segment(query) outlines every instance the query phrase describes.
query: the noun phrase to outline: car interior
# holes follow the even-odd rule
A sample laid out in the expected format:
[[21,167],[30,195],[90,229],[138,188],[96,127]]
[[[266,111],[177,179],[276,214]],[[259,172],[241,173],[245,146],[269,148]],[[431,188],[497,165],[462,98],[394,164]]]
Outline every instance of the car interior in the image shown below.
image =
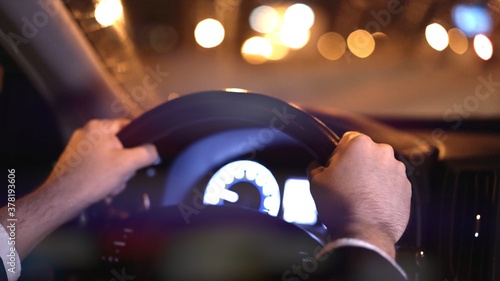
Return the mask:
[[[95,204],[43,240],[23,262],[20,280],[314,280],[318,250],[330,241],[310,192],[307,169],[312,161],[325,165],[345,131],[358,131],[394,148],[396,158],[404,163],[412,188],[411,216],[406,231],[396,245],[396,260],[406,273],[408,280],[500,281],[500,55],[500,2],[495,0],[373,0],[305,1],[261,0],[42,0],[0,2],[0,161],[7,179],[7,169],[16,169],[16,198],[21,198],[40,186],[53,168],[73,131],[92,119],[127,118],[133,121],[117,134],[125,148],[152,142],[160,152],[160,161],[137,172],[120,195]],[[2,206],[7,204],[7,189],[2,187]],[[294,267],[300,267],[304,274],[295,274]]]

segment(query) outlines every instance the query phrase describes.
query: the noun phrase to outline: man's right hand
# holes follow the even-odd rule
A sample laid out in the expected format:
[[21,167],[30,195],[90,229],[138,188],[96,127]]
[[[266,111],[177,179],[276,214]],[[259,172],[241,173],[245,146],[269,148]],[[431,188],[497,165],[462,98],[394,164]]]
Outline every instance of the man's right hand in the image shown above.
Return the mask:
[[310,167],[309,174],[311,185],[311,192],[318,208],[319,217],[326,226],[333,239],[344,238],[357,238],[376,245],[392,257],[395,255],[394,245],[400,238],[406,228],[409,219],[411,200],[411,185],[406,176],[404,164],[395,159],[393,148],[386,144],[378,144],[372,141],[368,136],[355,132],[346,132],[340,141],[335,151],[326,166]]

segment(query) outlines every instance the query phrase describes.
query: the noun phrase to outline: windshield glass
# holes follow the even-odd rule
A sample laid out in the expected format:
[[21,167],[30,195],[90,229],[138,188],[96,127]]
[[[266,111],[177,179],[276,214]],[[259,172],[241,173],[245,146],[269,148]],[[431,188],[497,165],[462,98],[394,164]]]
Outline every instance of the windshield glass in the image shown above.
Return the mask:
[[376,1],[360,0],[287,2],[283,1],[201,0],[185,1],[133,0],[66,0],[69,9],[110,71],[142,109],[148,109],[165,101],[196,91],[230,88],[241,88],[277,97],[303,106],[326,111],[336,108],[382,117],[398,117],[444,119],[463,118],[500,118],[500,77],[498,69],[498,1],[414,1],[392,0]]

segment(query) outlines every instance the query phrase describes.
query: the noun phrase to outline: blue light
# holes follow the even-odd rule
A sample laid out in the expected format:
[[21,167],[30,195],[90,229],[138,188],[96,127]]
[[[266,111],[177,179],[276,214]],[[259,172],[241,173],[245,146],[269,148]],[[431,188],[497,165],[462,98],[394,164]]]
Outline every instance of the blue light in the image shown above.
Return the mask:
[[454,6],[452,13],[453,20],[456,26],[460,29],[465,33],[467,37],[471,38],[478,34],[488,34],[491,32],[492,24],[492,19],[490,14],[488,10],[485,6],[476,4],[472,5],[461,4]]

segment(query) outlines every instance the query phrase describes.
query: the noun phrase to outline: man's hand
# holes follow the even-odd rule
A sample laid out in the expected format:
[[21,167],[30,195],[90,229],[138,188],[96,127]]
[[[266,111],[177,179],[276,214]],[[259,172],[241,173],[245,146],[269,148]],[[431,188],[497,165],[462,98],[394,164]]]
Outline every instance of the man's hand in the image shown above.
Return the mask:
[[[119,119],[117,120],[95,120],[88,122],[84,128],[76,130],[47,180],[43,185],[30,194],[16,202],[18,220],[16,242],[15,246],[20,257],[24,258],[38,242],[61,225],[76,216],[92,204],[108,196],[116,195],[123,190],[127,181],[135,174],[136,170],[154,163],[158,156],[156,149],[153,145],[146,145],[125,149],[115,134],[130,121]],[[4,207],[0,211],[0,224],[7,225],[7,212]]]
[[394,245],[401,237],[407,225],[409,219],[411,199],[411,185],[406,176],[404,164],[395,159],[392,147],[388,145],[374,143],[368,136],[354,132],[347,132],[340,141],[333,155],[325,167],[311,167],[309,173],[311,184],[311,192],[315,200],[320,218],[325,225],[334,239],[343,238],[356,238],[364,240],[377,246],[394,258],[395,253]]
[[152,145],[145,145],[128,149],[124,149],[116,134],[131,121],[123,119],[114,120],[93,120],[89,122],[82,128],[75,131],[48,179],[46,185],[52,185],[56,183],[64,183],[64,188],[78,198],[91,205],[109,195],[116,195],[123,190],[127,181],[135,174],[136,170],[151,164],[158,158],[156,148]]

